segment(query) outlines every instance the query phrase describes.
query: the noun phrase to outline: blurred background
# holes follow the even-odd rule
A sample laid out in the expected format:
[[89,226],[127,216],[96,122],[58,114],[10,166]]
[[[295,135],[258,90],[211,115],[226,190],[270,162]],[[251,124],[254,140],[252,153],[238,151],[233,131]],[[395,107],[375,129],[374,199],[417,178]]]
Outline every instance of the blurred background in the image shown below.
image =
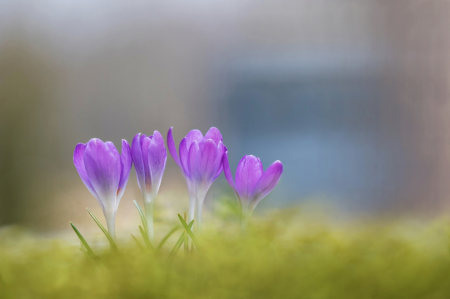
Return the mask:
[[[37,231],[47,232],[69,229],[68,221],[91,221],[84,208],[89,205],[100,216],[100,209],[79,178],[72,162],[74,145],[94,137],[119,143],[122,138],[130,141],[137,132],[149,134],[158,129],[164,136],[172,125],[177,143],[193,127],[205,131],[215,125],[222,131],[229,152],[233,171],[243,155],[252,154],[260,157],[266,169],[274,160],[281,160],[286,168],[280,184],[258,209],[294,206],[303,202],[315,202],[332,205],[347,215],[361,215],[367,213],[434,213],[448,211],[450,200],[450,2],[442,0],[293,0],[263,1],[259,0],[193,1],[88,1],[0,0],[0,225],[20,224]],[[179,213],[188,206],[185,182],[170,156],[157,205],[165,206],[167,198],[175,198],[182,208],[175,208]],[[118,213],[118,223],[124,223],[137,216],[131,201],[141,197],[133,171]],[[211,189],[208,196],[209,205],[230,190],[222,175]]]

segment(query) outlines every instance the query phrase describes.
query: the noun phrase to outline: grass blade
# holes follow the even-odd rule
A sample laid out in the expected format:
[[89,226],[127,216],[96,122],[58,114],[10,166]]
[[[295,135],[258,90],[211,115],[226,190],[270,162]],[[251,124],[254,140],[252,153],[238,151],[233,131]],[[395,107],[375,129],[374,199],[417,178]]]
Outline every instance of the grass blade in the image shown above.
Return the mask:
[[89,256],[86,251],[87,250],[83,248],[85,247],[80,247],[79,249],[83,254],[85,257],[89,257]]
[[133,234],[131,234],[132,238],[134,239],[138,246],[142,251],[145,251],[145,248],[144,248]]
[[[188,234],[185,234],[184,243],[184,251],[186,255],[189,254],[189,238]],[[186,211],[184,214],[184,221],[186,221]]]
[[133,200],[134,203],[139,213],[142,223],[142,228],[140,225],[140,231],[143,239],[148,248],[154,249],[148,237],[148,226],[147,221],[145,215],[143,211],[140,207],[136,200]]
[[172,259],[177,253],[181,246],[184,242],[185,234],[186,234],[184,231],[178,240],[170,253],[169,258],[170,259]]
[[145,215],[139,205],[136,200],[133,200],[134,203],[139,213],[143,226],[145,234],[146,235],[148,235],[147,228],[148,227],[147,222]]
[[180,228],[181,227],[177,226],[175,227],[166,234],[162,239],[156,249],[157,251],[161,251],[160,250],[162,247],[172,234]]
[[[183,232],[179,239],[178,239],[169,256],[169,258],[173,258],[176,254],[180,248],[184,241],[185,236],[185,232]],[[193,220],[188,224],[189,229],[193,226],[194,220]]]
[[139,229],[148,249],[150,249],[154,250],[154,248],[148,238],[145,231],[142,227],[143,226],[139,226]]
[[[196,247],[199,248],[198,241],[197,239],[191,230],[191,229],[187,224],[185,220],[184,220],[180,214],[178,214],[178,219],[179,217],[180,221],[184,227],[186,231],[189,235],[193,241]],[[194,220],[192,220],[191,222],[192,224]]]
[[119,250],[118,249],[113,239],[106,229],[103,226],[100,222],[88,207],[87,210],[90,215],[100,228],[108,239],[110,243],[112,249],[117,250]]
[[[184,236],[186,233],[187,232],[183,232],[176,243],[169,255],[169,259],[173,258],[177,253],[184,241]],[[188,224],[189,230],[194,224],[194,220],[193,220]]]
[[88,244],[84,238],[72,222],[70,222],[70,224],[80,240],[83,245],[85,249],[87,254],[92,257],[96,257],[91,248]]

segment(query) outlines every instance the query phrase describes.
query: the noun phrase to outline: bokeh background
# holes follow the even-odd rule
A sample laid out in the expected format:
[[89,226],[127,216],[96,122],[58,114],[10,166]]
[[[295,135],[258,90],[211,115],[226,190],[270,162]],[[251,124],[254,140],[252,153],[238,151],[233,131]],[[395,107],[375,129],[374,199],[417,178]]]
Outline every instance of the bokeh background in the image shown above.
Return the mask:
[[[172,125],[177,143],[190,129],[197,128],[205,132],[210,126],[221,128],[234,170],[242,155],[249,154],[259,156],[266,167],[279,158],[284,164],[285,172],[279,185],[258,209],[294,206],[303,202],[313,202],[334,207],[346,216],[378,213],[429,214],[447,212],[450,201],[450,0],[326,0],[116,1],[0,0],[0,225],[19,224],[41,232],[55,232],[69,228],[68,221],[91,221],[84,209],[87,205],[101,215],[98,205],[82,183],[72,163],[74,145],[94,137],[119,143],[122,138],[129,140],[138,132],[149,134],[158,129],[164,136]],[[184,180],[170,156],[157,205],[165,205],[165,198],[176,198],[182,208],[187,207],[187,194]],[[118,223],[127,223],[131,217],[137,217],[131,200],[141,198],[133,172],[118,213]],[[208,205],[230,191],[222,175],[208,194]]]

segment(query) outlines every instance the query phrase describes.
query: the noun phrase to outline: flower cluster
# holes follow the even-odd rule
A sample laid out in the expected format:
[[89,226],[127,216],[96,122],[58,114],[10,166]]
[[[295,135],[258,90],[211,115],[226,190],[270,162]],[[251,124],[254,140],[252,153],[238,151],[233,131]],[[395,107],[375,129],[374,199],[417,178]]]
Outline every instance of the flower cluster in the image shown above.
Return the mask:
[[[76,146],[73,157],[73,161],[82,181],[97,200],[102,208],[106,220],[108,233],[114,240],[115,236],[115,218],[119,203],[127,184],[132,164],[134,164],[138,184],[142,194],[145,208],[145,218],[147,237],[152,243],[154,238],[153,227],[153,213],[155,202],[161,183],[167,160],[167,153],[163,137],[158,131],[154,131],[153,135],[149,136],[140,133],[135,136],[130,147],[126,140],[122,140],[122,150],[120,154],[112,142],[104,142],[96,138],[92,139],[86,144],[81,143]],[[213,127],[204,135],[198,130],[192,130],[182,139],[177,150],[173,136],[173,128],[169,129],[167,136],[167,144],[169,152],[186,180],[189,196],[189,222],[196,221],[198,231],[201,232],[201,223],[203,203],[207,192],[213,183],[223,171],[227,181],[233,190],[241,208],[242,218],[246,221],[258,203],[274,189],[278,182],[283,171],[283,167],[281,161],[275,161],[265,172],[259,158],[251,155],[243,157],[238,164],[234,181],[229,165],[227,148],[223,143],[222,135],[217,128]]]

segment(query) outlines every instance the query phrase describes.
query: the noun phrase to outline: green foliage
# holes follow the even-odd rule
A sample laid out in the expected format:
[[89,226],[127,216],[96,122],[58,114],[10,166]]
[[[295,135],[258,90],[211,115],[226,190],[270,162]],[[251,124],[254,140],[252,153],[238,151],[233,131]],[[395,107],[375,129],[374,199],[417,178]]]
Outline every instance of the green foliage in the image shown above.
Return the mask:
[[180,221],[185,229],[185,233],[186,233],[190,236],[194,243],[197,248],[199,248],[199,245],[197,239],[193,233],[191,229],[194,222],[194,220],[193,219],[189,225],[185,221],[179,213],[178,216],[178,217]]
[[117,251],[118,249],[115,243],[115,242],[109,233],[104,227],[93,213],[88,207],[87,210],[90,215],[102,231],[105,235],[109,241],[112,249]]
[[91,248],[86,241],[74,224],[71,221],[70,224],[73,229],[77,235],[80,240],[82,245],[81,250],[91,257],[93,258],[97,258],[96,257]]
[[[450,293],[450,260],[448,230],[449,224],[447,220],[422,221],[416,220],[390,221],[376,221],[337,223],[323,217],[315,217],[290,211],[283,211],[259,218],[252,218],[245,234],[240,233],[239,222],[214,218],[206,221],[203,233],[196,236],[201,244],[201,250],[194,250],[185,255],[182,250],[171,256],[177,238],[168,238],[157,254],[140,248],[132,238],[118,240],[120,255],[107,248],[91,245],[99,259],[95,260],[82,254],[76,245],[63,240],[50,240],[28,235],[14,228],[0,230],[0,298],[167,298],[212,298],[216,299],[235,298],[330,298],[381,299],[448,298]],[[185,238],[183,234],[175,247],[181,248]],[[71,241],[77,241],[76,236],[71,232]]]
[[147,221],[145,217],[144,213],[140,207],[136,200],[133,200],[133,202],[135,205],[137,209],[140,216],[143,228],[145,233],[144,235],[145,235],[144,239],[147,239],[148,242],[150,242],[147,237]]
[[179,229],[179,226],[176,226],[165,235],[160,242],[161,243],[157,246],[156,250],[158,251],[161,250],[162,247],[171,236],[174,233]]
[[[179,238],[175,245],[171,251],[169,257],[169,259],[173,259],[177,253],[183,243],[186,244],[187,244],[188,240],[188,238],[185,230]],[[194,220],[193,220],[189,223],[188,228],[189,229],[191,229],[194,223]],[[188,253],[188,249],[186,245],[187,250],[185,250],[185,253]]]
[[142,227],[143,226],[139,226],[139,228],[141,235],[144,240],[145,244],[146,244],[147,248],[153,251],[154,249],[154,248],[151,243],[147,236],[146,232],[145,231]]

